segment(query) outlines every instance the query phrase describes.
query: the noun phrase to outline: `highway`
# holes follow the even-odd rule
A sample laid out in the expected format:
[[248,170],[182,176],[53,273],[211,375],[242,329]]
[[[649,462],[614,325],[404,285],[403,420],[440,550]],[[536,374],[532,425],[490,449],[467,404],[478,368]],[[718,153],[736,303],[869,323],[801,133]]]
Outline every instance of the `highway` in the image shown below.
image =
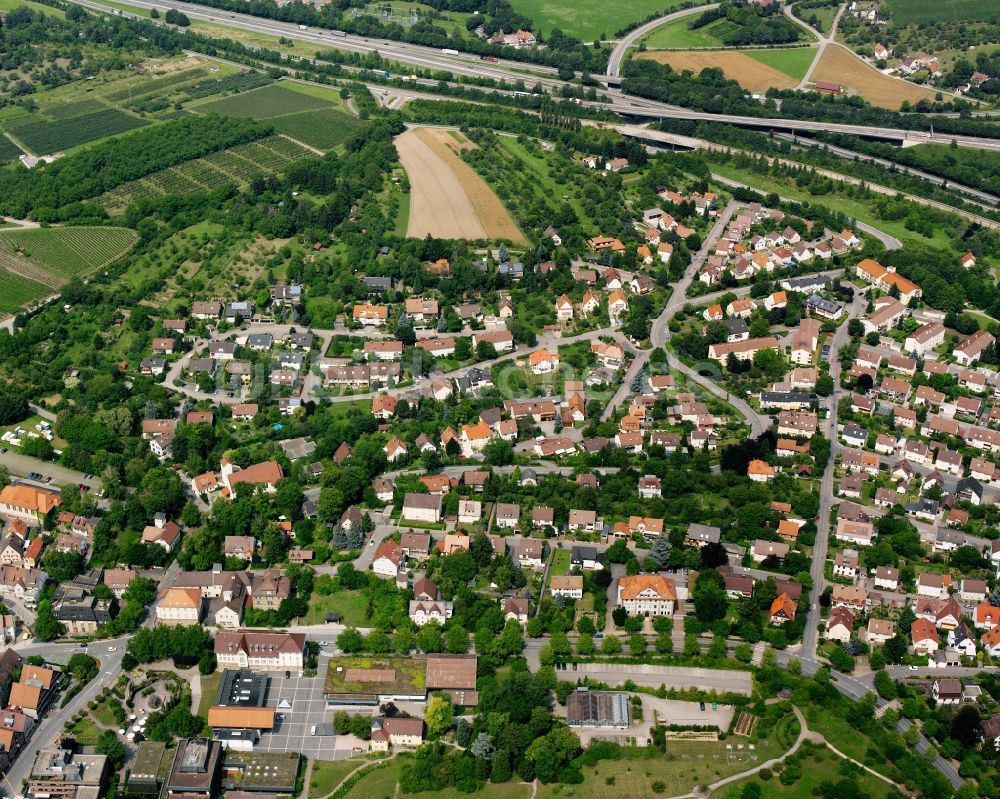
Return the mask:
[[687,16],[718,8],[719,3],[712,3],[681,10],[662,16],[636,28],[617,41],[610,55],[606,75],[610,77],[619,77],[621,65],[630,48],[637,45],[637,42],[659,27],[663,25]]
[[[511,82],[522,81],[529,87],[538,86],[557,95],[567,85],[579,86],[549,76],[556,72],[552,68],[512,61],[486,62],[471,54],[452,56],[435,49],[401,42],[352,36],[336,36],[322,29],[301,29],[298,25],[219,10],[177,0],[131,0],[131,5],[141,8],[178,9],[191,19],[221,24],[263,34],[307,42],[329,48],[361,53],[372,53],[401,63],[465,76]],[[615,112],[623,116],[650,119],[672,118],[732,124],[758,128],[794,131],[824,131],[914,143],[949,143],[954,140],[958,145],[981,149],[1000,150],[1000,139],[995,139],[843,123],[719,114],[697,111],[625,94],[618,89],[597,90],[600,99],[585,105]],[[73,0],[87,8],[115,15],[133,16],[92,0]]]
[[959,193],[967,195],[988,206],[995,206],[1000,205],[1000,198],[994,195],[891,160],[856,152],[852,150],[805,137],[799,137],[783,133],[776,133],[775,137],[787,140],[798,146],[819,148],[847,159],[876,164],[901,173],[918,177],[935,185],[944,186]]

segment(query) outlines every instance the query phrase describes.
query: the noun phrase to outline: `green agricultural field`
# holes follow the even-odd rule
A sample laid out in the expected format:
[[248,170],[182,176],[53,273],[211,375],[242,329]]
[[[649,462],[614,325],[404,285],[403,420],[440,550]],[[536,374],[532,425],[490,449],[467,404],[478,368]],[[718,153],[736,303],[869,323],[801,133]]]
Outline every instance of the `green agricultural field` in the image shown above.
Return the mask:
[[6,132],[22,143],[35,154],[50,154],[147,125],[146,121],[116,109],[110,108],[70,119],[65,119],[54,122],[37,116],[32,116],[5,123]]
[[245,187],[254,176],[275,174],[291,164],[316,155],[304,146],[280,136],[272,136],[161,170],[138,180],[128,182],[101,196],[98,201],[111,212],[122,210],[134,201],[172,194],[205,191],[230,183]]
[[55,105],[48,106],[44,112],[46,116],[53,120],[60,120],[74,118],[90,114],[104,110],[108,107],[96,99],[89,98],[81,100],[71,101]]
[[670,22],[656,29],[644,40],[647,49],[677,49],[710,48],[719,47],[723,42],[713,34],[713,30],[721,24],[726,24],[726,20],[719,20],[697,29],[690,29],[690,24],[698,15],[693,15]]
[[11,11],[19,7],[25,6],[35,11],[41,12],[47,15],[61,19],[65,19],[65,14],[62,10],[46,5],[28,0],[0,0],[0,11]]
[[15,314],[25,306],[52,293],[52,289],[42,284],[0,268],[0,283],[4,287],[0,295],[0,312],[11,314]]
[[91,272],[121,257],[134,245],[138,238],[134,230],[118,227],[59,227],[19,230],[0,230],[0,266],[26,277],[42,281],[51,286],[58,286],[70,278]]
[[749,49],[742,52],[757,61],[773,68],[796,80],[801,80],[805,75],[817,52],[814,48],[803,48]]
[[566,34],[589,42],[601,37],[609,38],[626,25],[643,20],[656,11],[668,12],[680,6],[680,0],[664,0],[651,4],[642,0],[625,0],[612,4],[599,0],[581,0],[575,3],[564,0],[512,0],[513,9],[536,22],[536,30],[546,34],[557,28]]
[[327,108],[329,104],[318,98],[277,85],[273,85],[196,106],[198,111],[204,113],[216,113],[232,116],[243,116],[258,119],[267,119],[284,115]]
[[1000,4],[986,0],[889,0],[892,21],[901,25],[941,22],[985,21],[1000,21]]
[[166,89],[204,77],[208,75],[208,70],[202,67],[196,67],[181,70],[162,76],[152,76],[105,95],[107,99],[114,101],[129,100],[134,100],[147,95],[163,93]]
[[0,135],[0,163],[17,159],[21,154],[21,150],[5,136]]
[[348,114],[328,108],[287,115],[274,119],[275,128],[280,132],[310,146],[325,150],[331,149],[342,143],[352,134],[365,125],[363,121]]

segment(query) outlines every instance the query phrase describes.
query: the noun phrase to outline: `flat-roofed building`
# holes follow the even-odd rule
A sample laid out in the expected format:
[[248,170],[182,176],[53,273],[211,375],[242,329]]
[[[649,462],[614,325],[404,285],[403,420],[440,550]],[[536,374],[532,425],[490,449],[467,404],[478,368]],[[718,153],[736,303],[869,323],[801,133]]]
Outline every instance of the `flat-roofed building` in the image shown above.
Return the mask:
[[477,654],[430,654],[427,659],[425,684],[429,692],[442,691],[449,693],[453,704],[461,706],[474,706],[478,704],[479,698],[476,688],[477,666]]
[[27,795],[39,799],[100,799],[104,794],[104,789],[108,771],[108,757],[100,754],[79,754],[63,748],[41,748],[38,753],[28,781]]
[[597,727],[627,729],[630,725],[630,711],[628,694],[624,692],[606,691],[591,691],[585,687],[580,687],[568,695],[566,702],[567,724],[572,727]]
[[221,771],[223,746],[218,742],[203,738],[190,738],[179,741],[166,784],[166,799],[210,799],[219,795],[219,787]]

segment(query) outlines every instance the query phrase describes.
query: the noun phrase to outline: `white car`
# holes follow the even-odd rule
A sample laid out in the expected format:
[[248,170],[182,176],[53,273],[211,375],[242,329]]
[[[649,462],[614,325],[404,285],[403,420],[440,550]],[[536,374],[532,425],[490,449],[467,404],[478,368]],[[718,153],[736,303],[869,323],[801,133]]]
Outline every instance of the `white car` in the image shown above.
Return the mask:
[[109,646],[108,651],[111,652],[115,652],[117,651],[117,647],[115,646]]
[[914,665],[907,666],[909,671],[916,671],[918,670],[918,666]]

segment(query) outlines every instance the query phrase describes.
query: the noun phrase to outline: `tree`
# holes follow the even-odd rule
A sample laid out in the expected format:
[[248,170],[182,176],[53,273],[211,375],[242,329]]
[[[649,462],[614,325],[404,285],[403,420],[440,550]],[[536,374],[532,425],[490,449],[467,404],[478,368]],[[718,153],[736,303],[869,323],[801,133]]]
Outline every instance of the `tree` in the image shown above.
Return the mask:
[[337,636],[337,647],[345,653],[356,653],[362,651],[364,644],[364,639],[361,633],[356,629],[352,627],[348,627]]
[[485,760],[491,760],[494,754],[495,748],[491,739],[488,733],[484,731],[477,735],[470,748],[471,753],[476,757]]
[[119,766],[123,763],[127,752],[125,746],[119,739],[115,731],[111,730],[106,730],[101,735],[95,748],[97,753],[105,755],[111,762]]
[[622,648],[621,640],[616,635],[607,635],[602,639],[601,647],[602,653],[608,655],[616,655],[620,653]]
[[483,452],[484,460],[487,464],[495,466],[504,466],[512,464],[514,460],[513,447],[511,443],[503,439],[495,438],[490,441],[484,448]]
[[707,569],[699,572],[692,595],[698,620],[704,623],[709,623],[725,617],[728,606],[724,577],[717,571]]
[[661,534],[656,537],[649,553],[649,558],[654,561],[657,567],[662,567],[669,560],[672,548],[669,536],[665,534]]
[[966,748],[974,746],[978,741],[980,729],[980,714],[978,709],[975,705],[966,703],[961,705],[953,717],[950,732],[950,736],[960,742]]
[[424,718],[429,735],[436,737],[445,733],[451,726],[453,712],[451,702],[445,695],[435,694],[429,699],[425,708]]
[[52,610],[52,604],[50,600],[44,600],[38,604],[36,613],[35,630],[35,636],[42,641],[50,641],[62,635],[65,629],[63,624],[54,617]]

